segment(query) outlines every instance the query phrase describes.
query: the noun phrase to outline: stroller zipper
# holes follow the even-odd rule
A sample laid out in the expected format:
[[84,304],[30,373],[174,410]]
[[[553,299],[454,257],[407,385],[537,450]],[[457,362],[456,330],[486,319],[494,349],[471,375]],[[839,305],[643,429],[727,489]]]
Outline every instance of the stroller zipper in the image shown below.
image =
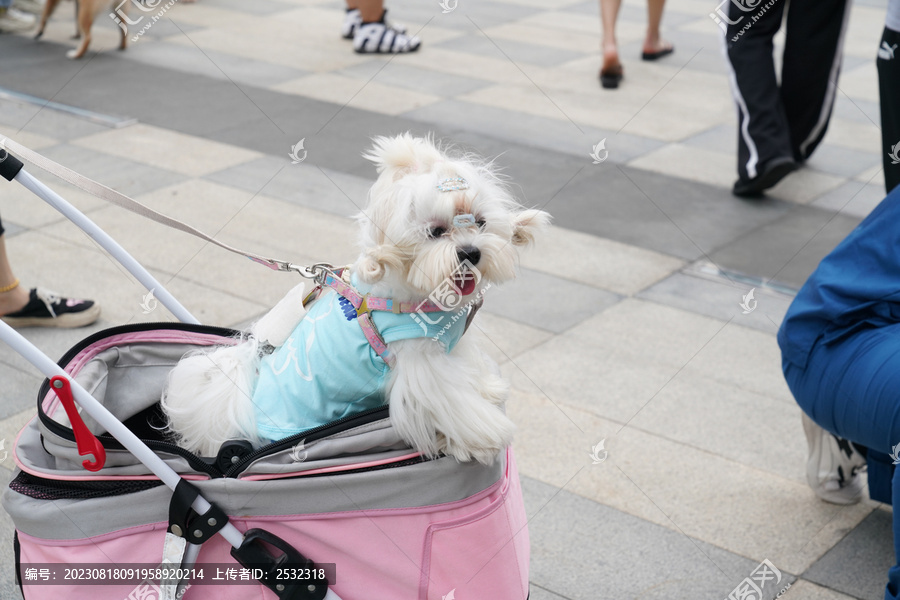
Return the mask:
[[262,456],[291,448],[301,441],[314,441],[344,430],[377,421],[388,417],[389,411],[388,405],[374,408],[352,415],[344,417],[274,442],[261,447],[248,454],[223,474],[224,477],[235,477],[239,474],[252,462]]

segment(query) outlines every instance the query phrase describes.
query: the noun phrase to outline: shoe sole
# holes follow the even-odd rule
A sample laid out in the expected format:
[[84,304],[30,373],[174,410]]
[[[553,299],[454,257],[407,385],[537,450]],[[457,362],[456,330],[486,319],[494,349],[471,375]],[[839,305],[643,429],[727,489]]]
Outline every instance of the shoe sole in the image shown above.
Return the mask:
[[99,317],[101,310],[99,306],[95,304],[88,309],[77,313],[66,313],[54,318],[28,317],[0,317],[0,319],[12,327],[18,328],[25,327],[40,327],[73,328],[82,327],[94,323]]
[[741,188],[736,183],[733,189],[733,194],[739,197],[760,197],[766,189],[773,187],[789,174],[794,171],[797,167],[796,163],[791,160],[780,163],[776,165],[769,171],[759,177],[756,181],[748,182],[747,187]]

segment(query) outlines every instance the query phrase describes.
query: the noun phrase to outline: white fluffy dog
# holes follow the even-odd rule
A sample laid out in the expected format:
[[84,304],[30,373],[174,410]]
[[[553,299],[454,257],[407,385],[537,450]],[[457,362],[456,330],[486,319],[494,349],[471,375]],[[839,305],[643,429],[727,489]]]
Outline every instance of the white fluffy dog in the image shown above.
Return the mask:
[[491,168],[470,156],[451,158],[430,140],[405,135],[375,139],[373,148],[365,157],[374,162],[380,175],[370,192],[368,205],[359,217],[361,254],[348,269],[329,271],[307,313],[303,306],[302,285],[294,289],[252,328],[249,336],[235,345],[185,357],[172,371],[162,400],[171,431],[180,445],[204,456],[215,455],[224,441],[243,438],[259,446],[389,402],[391,421],[403,439],[425,456],[450,455],[461,461],[476,460],[488,464],[511,442],[514,426],[502,410],[508,387],[498,375],[496,367],[463,333],[467,324],[466,310],[477,303],[490,285],[514,278],[519,248],[532,242],[536,232],[550,222],[547,212],[520,207]]

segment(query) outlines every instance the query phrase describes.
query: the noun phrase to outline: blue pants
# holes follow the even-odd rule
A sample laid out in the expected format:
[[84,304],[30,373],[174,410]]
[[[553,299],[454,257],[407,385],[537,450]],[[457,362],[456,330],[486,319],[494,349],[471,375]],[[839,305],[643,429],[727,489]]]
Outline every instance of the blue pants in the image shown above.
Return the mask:
[[[879,453],[890,454],[894,446],[900,443],[900,322],[887,326],[864,329],[829,344],[818,343],[814,346],[805,369],[787,361],[783,364],[786,381],[801,408],[821,427],[839,436],[861,444]],[[895,505],[893,520],[893,534],[896,564],[889,570],[884,600],[900,600],[900,516]],[[895,469],[891,480],[892,497],[900,500],[900,469]],[[870,485],[875,474],[870,472]]]

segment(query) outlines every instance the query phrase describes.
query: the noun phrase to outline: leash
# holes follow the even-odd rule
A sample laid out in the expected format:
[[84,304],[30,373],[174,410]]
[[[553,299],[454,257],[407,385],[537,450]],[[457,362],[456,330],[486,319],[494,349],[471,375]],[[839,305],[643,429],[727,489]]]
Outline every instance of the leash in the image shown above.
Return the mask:
[[245,257],[257,263],[277,271],[295,272],[308,279],[317,279],[325,276],[322,267],[331,267],[323,263],[307,267],[293,264],[287,261],[270,258],[236,248],[224,243],[205,233],[183,222],[163,214],[121,193],[76,172],[6,137],[1,137],[0,142],[0,162],[16,157],[8,153],[12,151],[28,162],[86,192],[122,208],[166,226],[195,236],[231,252]]

